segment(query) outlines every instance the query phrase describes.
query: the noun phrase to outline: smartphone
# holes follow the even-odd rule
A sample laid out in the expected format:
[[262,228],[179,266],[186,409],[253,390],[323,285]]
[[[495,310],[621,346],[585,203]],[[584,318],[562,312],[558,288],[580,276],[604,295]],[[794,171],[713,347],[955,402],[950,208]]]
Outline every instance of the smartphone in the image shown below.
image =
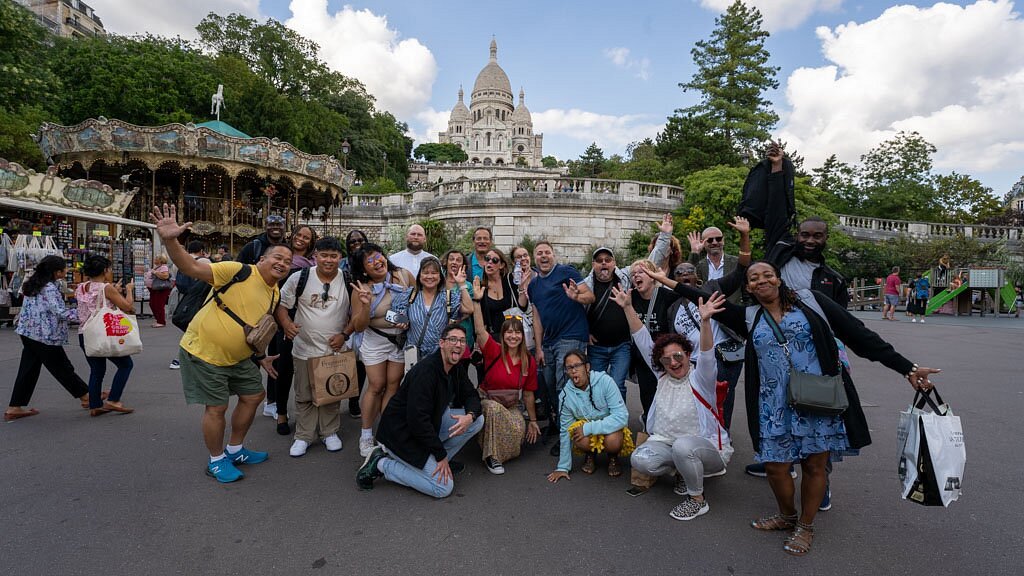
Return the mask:
[[408,318],[406,314],[396,312],[392,310],[388,310],[385,315],[385,320],[390,323],[395,324],[406,324],[409,322]]
[[646,493],[649,489],[638,486],[632,486],[626,490],[627,494],[632,497],[636,497]]

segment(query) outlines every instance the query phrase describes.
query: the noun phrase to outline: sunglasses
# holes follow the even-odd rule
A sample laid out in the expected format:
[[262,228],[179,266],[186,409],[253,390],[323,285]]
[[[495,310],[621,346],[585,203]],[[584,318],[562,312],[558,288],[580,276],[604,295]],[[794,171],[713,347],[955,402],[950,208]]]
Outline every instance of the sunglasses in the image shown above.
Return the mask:
[[372,263],[385,259],[385,256],[379,253],[366,257],[366,259],[365,259],[367,263]]
[[521,321],[523,320],[523,316],[514,314],[505,314],[503,319],[513,319],[513,318],[518,320]]
[[280,216],[268,216],[266,220],[267,224],[283,224],[286,220]]
[[330,285],[329,283],[323,283],[323,292],[321,296],[321,303],[325,308],[329,299]]
[[662,356],[659,360],[660,364],[665,367],[669,367],[672,363],[684,363],[688,361],[685,352],[676,352],[666,356]]
[[498,257],[487,257],[485,256],[484,260],[489,263],[493,264],[497,264],[501,262],[501,259]]
[[715,237],[706,238],[703,242],[710,243],[719,243],[723,242],[723,237],[721,236],[717,236]]

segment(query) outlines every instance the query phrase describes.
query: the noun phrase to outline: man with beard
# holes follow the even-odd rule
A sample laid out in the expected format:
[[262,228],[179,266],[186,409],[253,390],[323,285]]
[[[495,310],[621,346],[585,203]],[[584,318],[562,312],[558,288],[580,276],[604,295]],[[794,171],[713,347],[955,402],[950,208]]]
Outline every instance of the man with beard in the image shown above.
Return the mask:
[[245,264],[255,264],[269,247],[285,243],[285,221],[284,217],[276,214],[272,214],[266,217],[265,224],[265,232],[246,244],[240,251],[236,261]]
[[[191,258],[177,239],[191,224],[177,224],[175,207],[164,204],[163,210],[154,206],[151,217],[170,258],[182,273],[213,286],[213,295],[196,314],[181,340],[179,354],[182,383],[187,404],[205,404],[202,420],[203,437],[210,454],[206,474],[223,483],[236,481],[244,477],[235,465],[260,463],[267,459],[267,453],[249,450],[243,447],[245,437],[264,395],[260,367],[276,377],[273,362],[276,357],[256,353],[249,347],[241,322],[253,326],[280,298],[278,284],[289,274],[292,256],[290,248],[284,245],[276,245],[267,250],[255,266],[232,262],[212,263]],[[229,398],[233,394],[239,398],[232,416],[230,437],[226,450],[223,444]]]
[[465,330],[458,324],[446,326],[440,338],[439,350],[419,361],[406,375],[398,391],[389,401],[381,417],[377,438],[380,445],[371,452],[357,472],[357,484],[361,490],[372,490],[374,480],[381,477],[439,499],[450,495],[454,487],[450,458],[454,457],[468,441],[482,429],[484,423],[479,395],[469,379],[464,364],[460,362],[467,343]]
[[407,230],[406,241],[406,249],[392,254],[389,258],[395,265],[410,271],[414,277],[418,275],[420,262],[426,258],[434,256],[424,249],[426,238],[425,231],[423,227],[418,224],[414,224]]

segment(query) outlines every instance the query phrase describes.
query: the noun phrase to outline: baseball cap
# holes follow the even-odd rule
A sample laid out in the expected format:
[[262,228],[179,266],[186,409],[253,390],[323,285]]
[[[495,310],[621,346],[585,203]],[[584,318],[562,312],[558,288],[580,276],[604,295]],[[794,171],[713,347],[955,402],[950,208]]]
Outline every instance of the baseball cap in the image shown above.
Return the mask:
[[614,252],[610,248],[602,246],[598,248],[593,252],[592,256],[592,260],[596,259],[600,253],[604,252],[608,254],[614,258]]

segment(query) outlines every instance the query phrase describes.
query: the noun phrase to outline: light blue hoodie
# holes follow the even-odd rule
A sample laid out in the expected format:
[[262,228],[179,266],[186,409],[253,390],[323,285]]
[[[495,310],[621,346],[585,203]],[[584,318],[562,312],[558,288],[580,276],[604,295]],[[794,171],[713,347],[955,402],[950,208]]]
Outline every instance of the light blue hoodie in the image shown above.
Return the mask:
[[560,428],[561,434],[560,455],[557,470],[570,472],[572,464],[572,442],[567,428],[575,421],[581,419],[589,420],[583,426],[584,435],[609,434],[623,429],[628,424],[628,411],[616,384],[610,376],[603,372],[591,371],[589,386],[584,390],[577,388],[571,380],[566,383],[560,395]]

